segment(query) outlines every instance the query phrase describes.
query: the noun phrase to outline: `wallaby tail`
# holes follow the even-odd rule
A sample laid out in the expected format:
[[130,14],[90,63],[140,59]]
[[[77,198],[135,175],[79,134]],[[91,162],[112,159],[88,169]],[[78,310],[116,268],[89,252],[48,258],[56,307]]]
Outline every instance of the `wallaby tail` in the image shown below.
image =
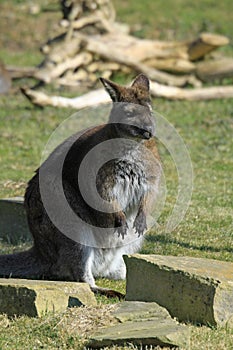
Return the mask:
[[0,255],[0,278],[19,278],[34,279],[38,279],[43,278],[44,272],[44,268],[39,259],[34,248],[29,249],[29,250],[13,254],[5,255]]

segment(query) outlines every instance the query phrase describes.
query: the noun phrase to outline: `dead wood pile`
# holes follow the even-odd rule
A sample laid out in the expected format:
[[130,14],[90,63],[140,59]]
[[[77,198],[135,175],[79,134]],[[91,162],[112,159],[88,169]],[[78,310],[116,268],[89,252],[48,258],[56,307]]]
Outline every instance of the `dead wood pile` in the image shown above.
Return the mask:
[[[169,42],[156,40],[140,39],[129,34],[129,29],[127,25],[116,22],[116,15],[111,0],[61,0],[61,6],[63,14],[63,18],[60,23],[61,32],[40,48],[46,57],[37,69],[30,70],[29,75],[46,84],[51,83],[61,86],[77,87],[95,87],[98,77],[111,78],[116,72],[136,74],[140,72],[145,73],[156,86],[152,91],[156,95],[168,98],[177,98],[192,99],[207,98],[232,97],[232,87],[201,88],[203,82],[220,81],[224,78],[233,78],[233,58],[213,58],[210,53],[222,46],[226,45],[230,42],[226,36],[208,33],[202,33],[195,40],[179,42]],[[34,103],[40,104],[39,94],[36,98],[32,97],[38,92],[23,88],[23,93]],[[20,73],[14,67],[10,67],[12,76],[19,77]],[[194,89],[182,89],[190,85]]]

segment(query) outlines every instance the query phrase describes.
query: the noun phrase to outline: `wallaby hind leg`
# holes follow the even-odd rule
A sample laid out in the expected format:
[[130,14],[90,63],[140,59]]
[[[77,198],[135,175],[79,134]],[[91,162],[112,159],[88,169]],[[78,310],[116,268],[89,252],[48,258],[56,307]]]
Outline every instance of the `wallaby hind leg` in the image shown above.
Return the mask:
[[109,298],[116,298],[120,299],[120,300],[125,298],[125,295],[117,291],[111,289],[100,287],[95,284],[95,280],[92,271],[92,266],[94,255],[94,253],[92,249],[90,247],[89,250],[90,248],[88,258],[85,265],[85,270],[84,275],[82,281],[87,283],[89,284],[92,291],[96,294],[104,295]]
[[117,291],[109,289],[96,286],[97,287],[91,287],[91,290],[96,294],[104,295],[105,296],[109,298],[118,298],[120,300],[125,299],[125,295]]

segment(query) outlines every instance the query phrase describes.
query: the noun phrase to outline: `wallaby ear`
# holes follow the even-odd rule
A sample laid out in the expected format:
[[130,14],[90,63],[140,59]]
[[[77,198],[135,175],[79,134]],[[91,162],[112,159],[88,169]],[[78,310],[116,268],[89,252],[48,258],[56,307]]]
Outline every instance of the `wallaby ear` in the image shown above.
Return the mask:
[[119,85],[107,79],[101,77],[99,78],[105,89],[107,91],[111,98],[113,102],[119,102],[120,100],[120,89]]
[[131,87],[139,87],[145,89],[149,94],[150,84],[148,77],[147,76],[143,74],[139,74],[134,80],[131,85]]

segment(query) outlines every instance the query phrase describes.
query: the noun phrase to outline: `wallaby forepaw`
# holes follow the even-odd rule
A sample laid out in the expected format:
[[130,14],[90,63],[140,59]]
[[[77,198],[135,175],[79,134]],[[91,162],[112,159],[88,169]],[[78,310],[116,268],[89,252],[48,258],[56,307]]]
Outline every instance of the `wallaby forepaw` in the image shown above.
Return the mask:
[[121,235],[123,240],[124,238],[127,233],[128,226],[126,222],[123,226],[117,228],[118,236],[119,238]]
[[137,234],[138,232],[138,237],[140,237],[145,232],[147,228],[146,217],[144,213],[142,212],[140,213],[139,213],[135,219],[133,227],[135,228],[136,232]]
[[127,224],[125,215],[122,213],[121,215],[117,215],[116,219],[115,220],[115,226],[116,230],[118,233],[118,237],[122,236],[123,240],[125,238],[123,237],[127,234],[128,224]]

